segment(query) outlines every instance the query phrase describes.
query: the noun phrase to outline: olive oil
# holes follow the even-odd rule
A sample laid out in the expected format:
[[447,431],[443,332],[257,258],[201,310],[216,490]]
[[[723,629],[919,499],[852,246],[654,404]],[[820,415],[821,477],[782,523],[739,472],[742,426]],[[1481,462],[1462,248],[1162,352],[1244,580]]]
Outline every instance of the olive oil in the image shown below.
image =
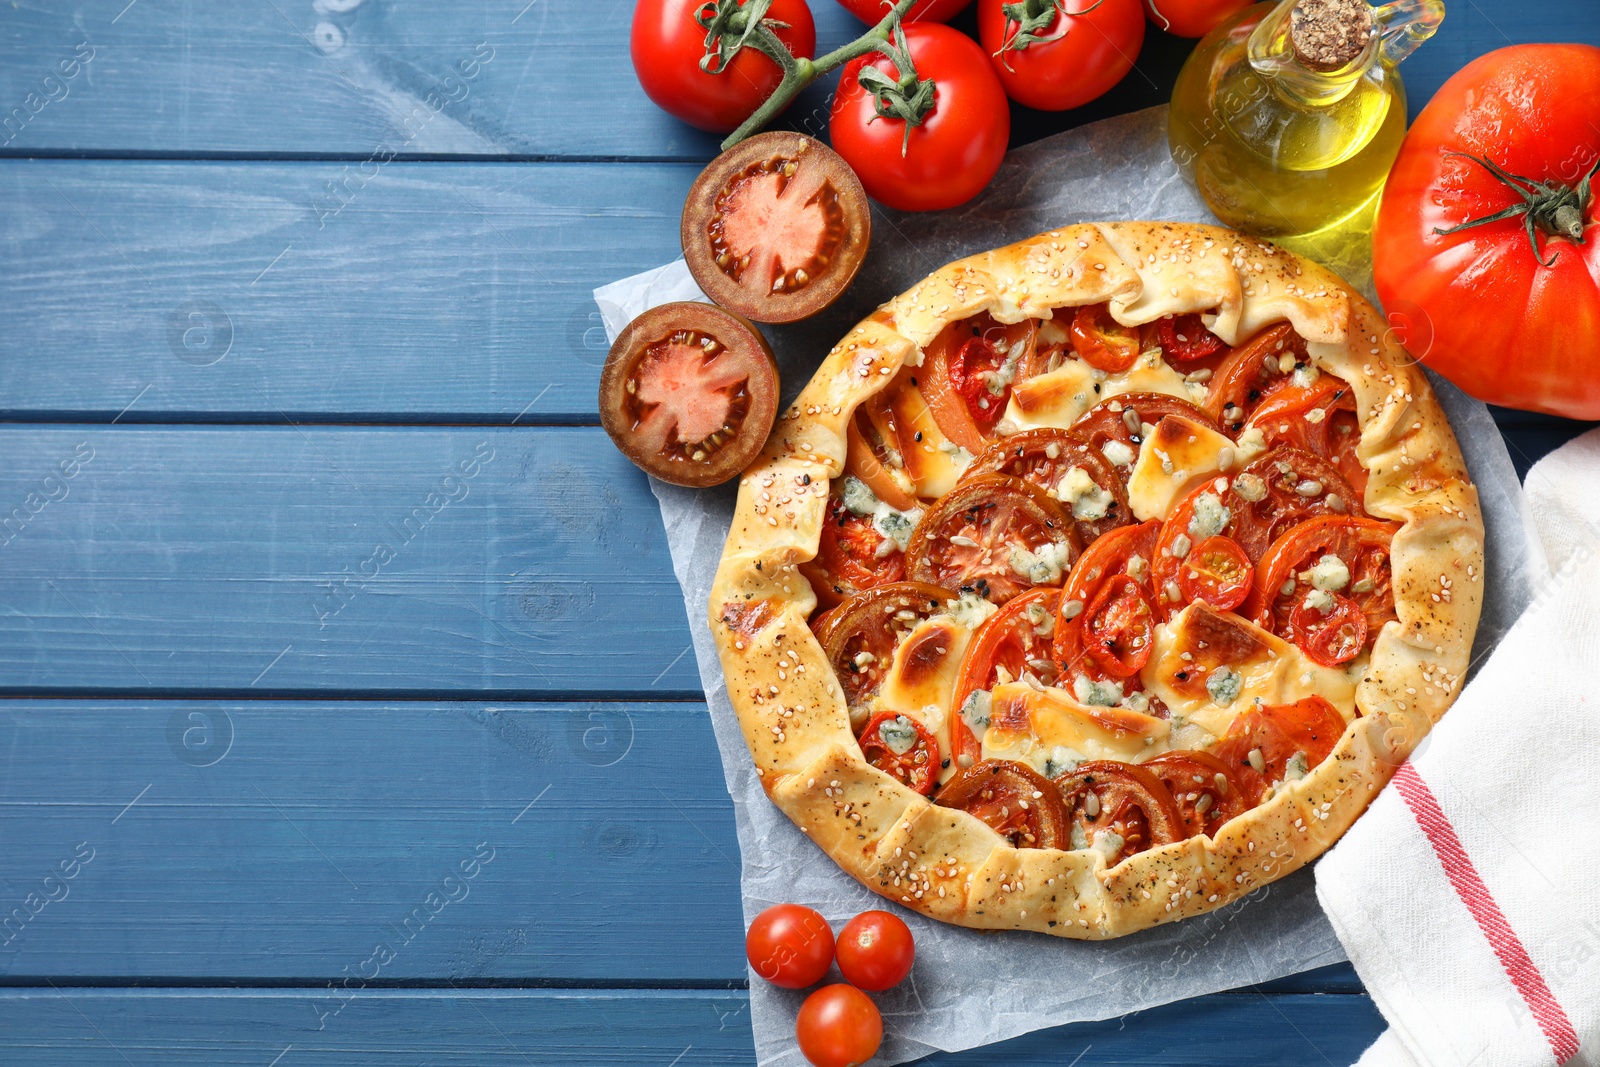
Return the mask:
[[1333,70],[1319,69],[1300,51],[1300,39],[1290,32],[1298,0],[1254,5],[1212,31],[1189,58],[1176,83],[1169,119],[1169,139],[1175,161],[1220,220],[1231,227],[1296,246],[1298,237],[1314,247],[1347,237],[1366,239],[1385,179],[1401,145],[1406,126],[1406,97],[1395,65],[1433,31],[1444,12],[1440,0],[1405,0],[1373,11],[1360,0],[1336,0],[1329,4],[1368,22],[1355,39],[1343,42],[1349,59]]

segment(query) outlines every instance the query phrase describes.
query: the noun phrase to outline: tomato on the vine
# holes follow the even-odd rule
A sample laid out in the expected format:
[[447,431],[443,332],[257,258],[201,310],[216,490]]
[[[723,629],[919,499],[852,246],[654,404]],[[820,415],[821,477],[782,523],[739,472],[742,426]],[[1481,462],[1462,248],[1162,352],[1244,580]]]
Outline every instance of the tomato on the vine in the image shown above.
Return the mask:
[[[733,131],[778,87],[783,73],[773,60],[751,47],[742,48],[723,69],[714,74],[701,70],[700,61],[705,52],[705,31],[696,20],[697,13],[707,6],[707,0],[639,0],[635,8],[630,37],[631,59],[642,88],[653,102],[678,118],[701,129],[721,133]],[[774,31],[794,55],[810,58],[815,54],[816,36],[814,21],[806,0],[773,0],[767,18],[788,25]]]
[[847,923],[838,936],[836,948],[836,957],[844,977],[859,989],[876,992],[889,989],[904,979],[911,972],[915,955],[914,939],[911,930],[897,915],[881,910],[869,910],[858,915]]
[[[959,31],[937,23],[917,22],[903,27],[904,40],[920,83],[903,91],[908,107],[923,114],[921,124],[910,127],[904,119],[877,116],[875,90],[861,85],[861,75],[869,65],[879,73],[878,83],[897,83],[903,74],[889,57],[877,52],[847,64],[832,103],[829,128],[833,148],[851,164],[871,197],[895,209],[914,211],[938,210],[963,204],[983,189],[1001,165],[1009,137],[1010,115],[1005,93],[980,46]],[[935,87],[931,93],[923,92],[930,81]]]
[[881,1043],[883,1026],[880,1012],[868,996],[852,985],[840,983],[824,987],[811,994],[802,1005],[796,1020],[796,1034],[801,1051],[814,1067],[858,1067],[875,1055]]
[[1180,37],[1201,38],[1233,15],[1250,6],[1256,0],[1143,0],[1152,22],[1166,32]]
[[834,940],[831,928],[821,914],[812,909],[794,904],[778,904],[763,911],[754,919],[746,936],[747,958],[752,968],[760,977],[783,988],[800,989],[816,983],[825,975],[834,958]]
[[[972,0],[918,0],[904,18],[904,22],[947,22],[970,4]],[[892,6],[892,0],[838,0],[839,4],[862,21],[875,26],[885,16]]]
[[1013,19],[1006,9],[1016,10],[1015,0],[979,0],[978,23],[980,40],[1007,95],[1027,107],[1056,111],[1071,109],[1093,101],[1116,85],[1132,69],[1143,42],[1146,21],[1138,0],[1023,0],[1023,19]]

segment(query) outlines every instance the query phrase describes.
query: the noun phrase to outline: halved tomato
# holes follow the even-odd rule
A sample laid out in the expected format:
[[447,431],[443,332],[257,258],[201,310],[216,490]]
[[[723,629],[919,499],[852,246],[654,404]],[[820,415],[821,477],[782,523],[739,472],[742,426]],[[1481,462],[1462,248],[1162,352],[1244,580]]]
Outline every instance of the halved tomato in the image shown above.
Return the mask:
[[1013,383],[1021,374],[1033,351],[1037,334],[1037,321],[1031,318],[1015,324],[999,324],[987,312],[945,327],[927,348],[921,387],[938,427],[952,442],[974,454],[982,451],[1008,404]]
[[983,623],[975,633],[963,657],[952,699],[951,756],[959,762],[966,756],[973,762],[981,758],[981,743],[959,714],[974,691],[990,689],[1001,682],[1019,679],[1026,670],[1048,686],[1058,684],[1058,669],[1051,655],[1061,590],[1053,588],[1038,588],[1017,596]]
[[870,209],[860,179],[836,152],[814,139],[795,132],[771,131],[746,139],[713,160],[690,187],[681,221],[681,242],[690,272],[703,292],[724,307],[760,322],[786,323],[809,317],[831,304],[851,283],[865,256],[871,233]]
[[1154,426],[1169,415],[1178,415],[1212,429],[1218,429],[1214,420],[1202,410],[1189,402],[1167,394],[1134,392],[1121,394],[1100,402],[1091,408],[1072,425],[1072,432],[1088,440],[1095,449],[1104,452],[1107,444],[1115,440],[1125,446],[1135,455],[1144,438],[1144,425]]
[[[1122,476],[1103,454],[1072,432],[1054,427],[1023,431],[997,440],[976,457],[963,474],[963,480],[988,474],[1001,474],[1019,478],[1040,488],[1067,507],[1082,544],[1089,544],[1103,534],[1132,521]],[[1081,476],[1070,476],[1075,467],[1083,472]],[[1084,478],[1090,484],[1078,484]]]
[[1180,499],[1163,525],[1152,562],[1151,576],[1156,614],[1165,621],[1195,599],[1191,594],[1197,587],[1192,585],[1187,593],[1179,579],[1186,559],[1195,544],[1212,537],[1231,535],[1234,520],[1227,478],[1220,476],[1195,486]]
[[1120,679],[1136,675],[1148,660],[1153,645],[1155,621],[1151,605],[1134,579],[1125,575],[1111,576],[1102,582],[1095,596],[1084,609],[1080,629],[1080,638],[1088,655],[1106,675]]
[[1122,325],[1110,316],[1108,303],[1080,306],[1074,314],[1070,332],[1072,348],[1079,358],[1091,366],[1108,373],[1120,373],[1129,370],[1137,360],[1142,349],[1139,331],[1135,328]]
[[964,810],[977,817],[1018,848],[1065,848],[1068,841],[1068,824],[1060,793],[1054,783],[1024,764],[1003,760],[985,760],[962,770],[942,787],[934,799],[941,806]]
[[1190,364],[1221,355],[1227,351],[1228,345],[1204,325],[1200,313],[1175,316],[1165,316],[1155,323],[1157,338],[1167,361],[1172,364]]
[[1253,585],[1253,569],[1250,561],[1239,544],[1227,536],[1213,536],[1200,541],[1191,548],[1178,569],[1178,586],[1185,602],[1204,601],[1220,611],[1232,611],[1246,600]]
[[1368,622],[1362,608],[1349,598],[1336,594],[1328,594],[1329,602],[1326,608],[1314,604],[1310,596],[1301,599],[1290,612],[1290,627],[1296,642],[1314,662],[1326,667],[1337,667],[1353,660],[1364,648],[1368,632]]
[[869,719],[858,735],[858,743],[867,762],[922,795],[931,795],[937,783],[940,760],[938,741],[922,723],[911,717],[892,710],[881,712]]
[[1099,538],[1083,554],[1073,568],[1063,588],[1053,650],[1055,659],[1067,679],[1082,675],[1098,681],[1106,676],[1086,653],[1083,632],[1085,609],[1106,582],[1118,576],[1129,575],[1148,595],[1150,566],[1162,525],[1157,519],[1139,525],[1120,528]]
[[1236,717],[1212,754],[1228,768],[1250,806],[1257,804],[1270,784],[1283,781],[1296,754],[1303,756],[1305,773],[1317,766],[1330,754],[1346,727],[1345,719],[1321,696],[1312,696],[1292,704],[1257,706]]
[[1232,436],[1242,431],[1250,414],[1271,386],[1282,381],[1286,373],[1282,365],[1282,356],[1289,355],[1297,362],[1306,360],[1305,342],[1287,322],[1259,331],[1231,352],[1212,377],[1205,407],[1208,414]]
[[1152,773],[1136,765],[1107,760],[1088,761],[1055,779],[1071,827],[1074,823],[1083,835],[1085,847],[1094,845],[1096,836],[1110,832],[1121,838],[1121,848],[1107,862],[1113,866],[1132,855],[1184,838],[1184,823],[1167,789]]
[[899,644],[919,622],[946,610],[951,594],[937,587],[915,582],[902,582],[877,587],[851,597],[828,614],[817,635],[841,684],[848,705],[853,708],[863,705],[880,687]]
[[1328,461],[1300,449],[1281,444],[1254,461],[1231,481],[1232,492],[1226,503],[1233,513],[1232,535],[1252,561],[1259,561],[1275,539],[1300,522],[1322,515],[1360,514],[1362,504],[1351,486]]
[[[1282,380],[1272,387],[1251,413],[1246,428],[1260,428],[1268,445],[1290,445],[1327,459],[1358,494],[1349,501],[1353,509],[1361,507],[1368,474],[1356,452],[1361,437],[1353,390],[1344,380],[1320,372],[1315,381],[1307,387],[1296,386],[1291,380]],[[1306,364],[1296,363],[1298,369]]]
[[954,590],[972,589],[999,606],[1031,587],[1060,584],[1078,550],[1077,534],[1065,510],[1035,485],[1001,475],[986,475],[963,481],[926,511],[912,536],[907,551],[909,577],[915,580]]
[[827,516],[820,531],[818,551],[814,559],[800,565],[801,572],[811,583],[820,605],[831,608],[850,596],[874,587],[903,580],[905,556],[897,544],[880,533],[869,516],[856,515],[843,505],[842,498],[836,493],[829,497]]
[[1368,636],[1375,636],[1385,623],[1396,618],[1392,591],[1391,542],[1398,526],[1369,518],[1322,516],[1297,524],[1277,539],[1257,565],[1255,587],[1242,612],[1262,627],[1286,639],[1299,642],[1290,617],[1312,588],[1312,568],[1326,556],[1337,557],[1349,574],[1346,583],[1328,588],[1355,601],[1367,619]]
[[647,473],[674,484],[700,488],[728,481],[753,461],[771,431],[777,411],[779,388],[777,366],[767,342],[748,320],[706,303],[678,302],[649,309],[627,324],[612,346],[600,377],[599,410],[603,426],[621,452]]
[[1231,770],[1213,755],[1198,751],[1175,751],[1151,759],[1141,765],[1169,790],[1188,837],[1204,833],[1213,837],[1218,829],[1247,808],[1246,799]]

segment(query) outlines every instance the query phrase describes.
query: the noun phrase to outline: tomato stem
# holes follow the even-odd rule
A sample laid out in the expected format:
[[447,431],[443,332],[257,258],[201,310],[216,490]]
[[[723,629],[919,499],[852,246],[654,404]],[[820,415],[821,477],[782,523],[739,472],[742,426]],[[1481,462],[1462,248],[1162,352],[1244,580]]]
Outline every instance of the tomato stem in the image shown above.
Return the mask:
[[[884,19],[860,37],[817,59],[796,58],[770,28],[776,24],[763,17],[772,0],[750,0],[741,6],[738,0],[720,0],[706,5],[696,18],[707,31],[707,52],[700,65],[710,73],[720,72],[741,47],[752,47],[777,62],[783,74],[779,85],[751,116],[722,142],[721,149],[727,150],[765,127],[807,86],[829,72],[869,52],[880,51],[892,57],[904,77],[917,78],[907,52],[902,63],[890,41],[901,20],[917,0],[897,0]],[[927,82],[928,104],[931,108],[933,82]],[[713,72],[708,61],[717,67]]]
[[1540,256],[1535,229],[1553,237],[1564,237],[1576,244],[1583,244],[1591,199],[1591,181],[1600,169],[1599,160],[1575,188],[1556,181],[1541,182],[1508,172],[1488,158],[1448,150],[1444,155],[1467,159],[1481,166],[1521,197],[1521,201],[1498,212],[1445,229],[1434,227],[1434,234],[1444,236],[1486,224],[1522,215],[1528,240],[1536,260],[1543,267],[1553,266],[1558,254],[1553,252],[1548,262]]
[[[1012,69],[1004,53],[1023,50],[1033,44],[1051,41],[1065,37],[1069,30],[1065,23],[1066,18],[1090,14],[1105,1],[1097,0],[1081,11],[1071,12],[1066,11],[1066,0],[1018,0],[1001,5],[1007,29],[1015,26],[995,56],[1004,62],[1008,70]],[[1059,16],[1063,24],[1057,33],[1048,36],[1045,31]]]

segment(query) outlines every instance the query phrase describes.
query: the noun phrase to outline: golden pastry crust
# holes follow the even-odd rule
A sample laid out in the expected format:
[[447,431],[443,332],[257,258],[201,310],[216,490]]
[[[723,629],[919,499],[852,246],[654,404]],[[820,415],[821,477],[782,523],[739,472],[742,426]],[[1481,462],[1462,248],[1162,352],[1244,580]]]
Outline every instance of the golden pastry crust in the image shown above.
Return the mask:
[[[1273,246],[1217,227],[1179,223],[1124,222],[1074,225],[950,264],[883,306],[836,345],[776,427],[762,455],[741,479],[733,524],[711,593],[709,616],[733,702],[763,785],[771,799],[847,872],[876,892],[943,921],[976,928],[1024,929],[1089,940],[1113,937],[1214,909],[1291,872],[1323,852],[1343,833],[1457,695],[1481,609],[1484,534],[1477,499],[1456,441],[1423,373],[1392,338],[1376,310],[1332,273]],[[1098,850],[1017,849],[971,814],[934,804],[865,762],[854,739],[842,690],[807,623],[816,596],[795,567],[815,555],[831,479],[842,475],[846,427],[857,405],[880,390],[948,324],[986,310],[1002,323],[1103,300],[1126,326],[1172,314],[1203,313],[1210,329],[1232,345],[1283,319],[1305,338],[1313,364],[1353,385],[1361,431],[1358,454],[1370,473],[1364,506],[1372,516],[1402,522],[1391,551],[1397,618],[1379,632],[1355,699],[1358,713],[1326,760],[1217,832],[1141,852],[1110,868]]]

